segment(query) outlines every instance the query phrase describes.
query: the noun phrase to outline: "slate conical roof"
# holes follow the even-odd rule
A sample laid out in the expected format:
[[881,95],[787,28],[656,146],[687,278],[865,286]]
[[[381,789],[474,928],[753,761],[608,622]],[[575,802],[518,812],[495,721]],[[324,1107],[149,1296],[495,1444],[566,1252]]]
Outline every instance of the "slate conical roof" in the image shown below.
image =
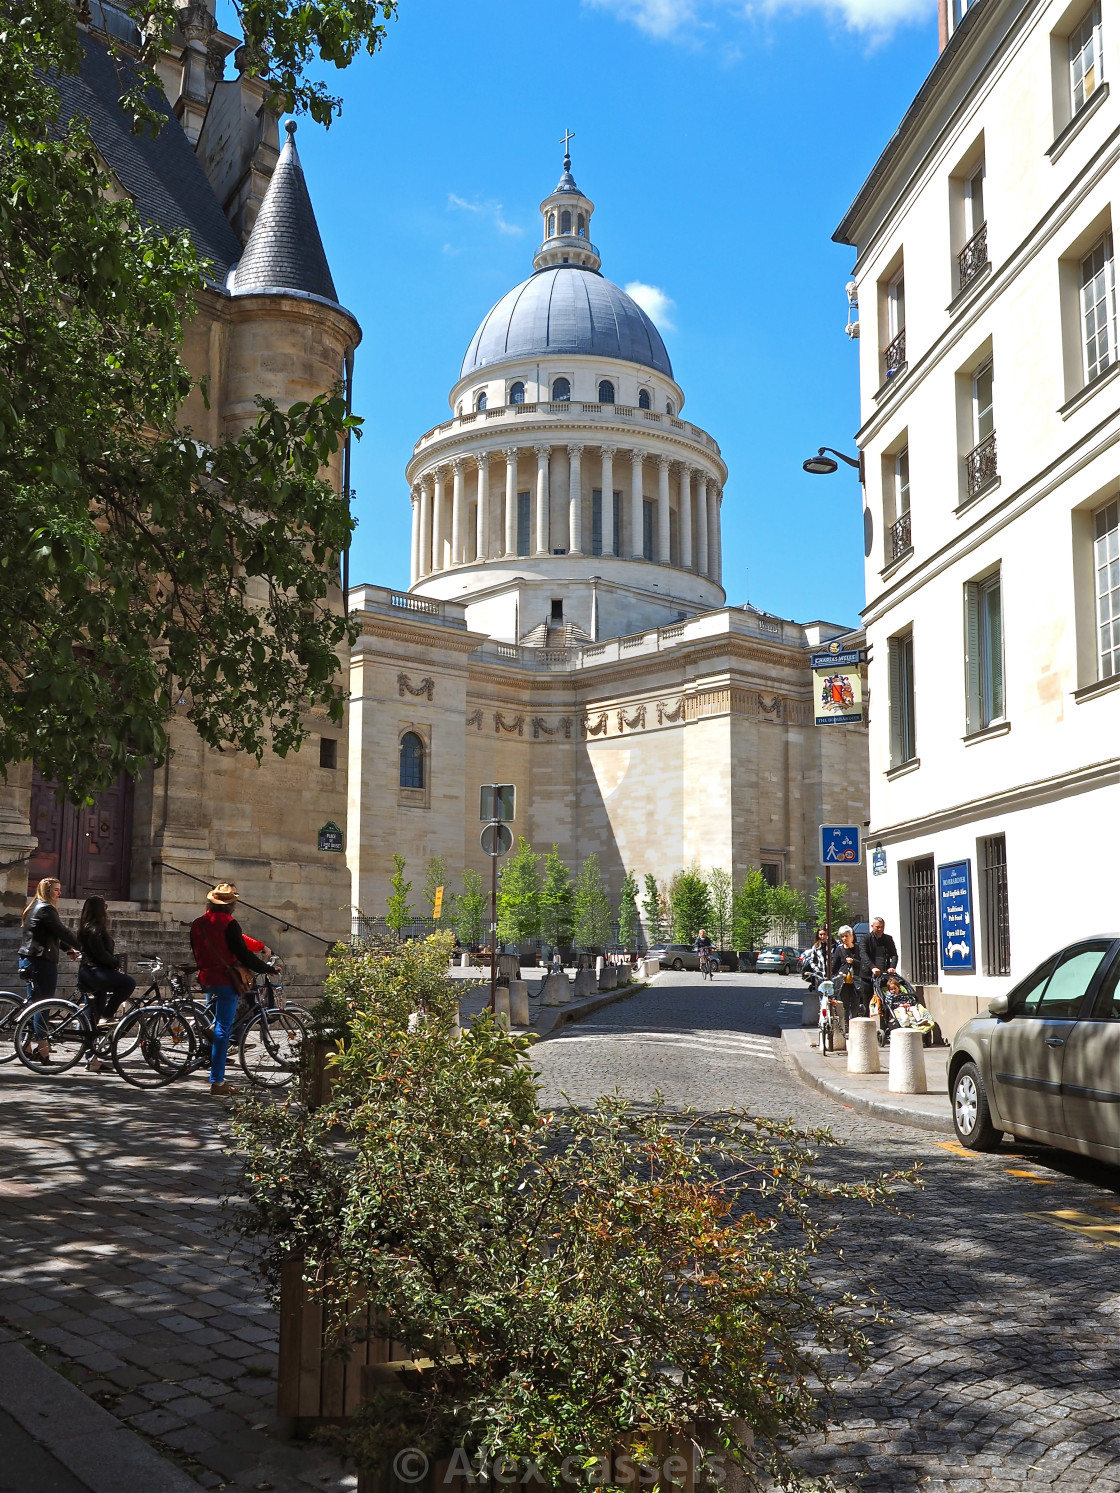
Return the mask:
[[337,295],[320,236],[302,168],[295,146],[296,121],[289,120],[285,126],[288,135],[242,257],[234,273],[234,294],[243,294],[261,290],[289,290],[316,295],[337,304]]

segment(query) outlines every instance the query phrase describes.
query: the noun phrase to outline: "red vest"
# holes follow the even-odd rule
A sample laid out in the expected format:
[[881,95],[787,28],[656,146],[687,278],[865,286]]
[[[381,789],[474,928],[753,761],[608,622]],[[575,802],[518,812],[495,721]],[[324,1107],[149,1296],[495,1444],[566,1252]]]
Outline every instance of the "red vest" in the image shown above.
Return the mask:
[[209,906],[205,913],[192,923],[190,931],[191,944],[198,971],[199,984],[203,986],[231,985],[232,968],[237,962],[228,947],[226,931],[233,919],[230,913]]

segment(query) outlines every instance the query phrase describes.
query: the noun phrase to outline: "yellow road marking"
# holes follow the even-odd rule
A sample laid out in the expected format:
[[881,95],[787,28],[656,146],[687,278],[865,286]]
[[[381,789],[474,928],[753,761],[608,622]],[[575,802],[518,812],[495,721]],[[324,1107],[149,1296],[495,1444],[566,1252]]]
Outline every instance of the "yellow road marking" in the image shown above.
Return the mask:
[[1028,1213],[1023,1216],[1054,1224],[1079,1233],[1092,1241],[1120,1248],[1120,1223],[1102,1223],[1096,1216],[1074,1209],[1060,1209],[1044,1213]]
[[1005,1172],[1009,1175],[1026,1178],[1034,1182],[1046,1185],[1053,1185],[1056,1179],[1047,1177],[1041,1176],[1034,1172],[1021,1169],[1005,1168]]
[[967,1159],[977,1159],[980,1153],[973,1152],[965,1148],[958,1141],[947,1141],[934,1143],[940,1148],[952,1154],[961,1156]]

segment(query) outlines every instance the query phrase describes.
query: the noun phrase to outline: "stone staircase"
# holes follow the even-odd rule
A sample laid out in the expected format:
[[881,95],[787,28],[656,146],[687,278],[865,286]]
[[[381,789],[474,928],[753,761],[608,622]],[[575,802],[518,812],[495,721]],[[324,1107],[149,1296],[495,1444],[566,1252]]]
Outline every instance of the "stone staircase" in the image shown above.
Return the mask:
[[[170,964],[193,964],[187,925],[167,914],[142,910],[139,902],[108,902],[109,919],[118,954],[122,955],[122,967],[142,983],[144,972],[136,969],[135,961],[157,955]],[[18,975],[18,948],[25,938],[22,929],[17,927],[0,927],[0,987],[23,995],[25,987]],[[76,932],[82,901],[63,899],[59,905],[59,913],[64,925]],[[59,968],[59,993],[67,992],[75,986],[77,966],[62,954]]]

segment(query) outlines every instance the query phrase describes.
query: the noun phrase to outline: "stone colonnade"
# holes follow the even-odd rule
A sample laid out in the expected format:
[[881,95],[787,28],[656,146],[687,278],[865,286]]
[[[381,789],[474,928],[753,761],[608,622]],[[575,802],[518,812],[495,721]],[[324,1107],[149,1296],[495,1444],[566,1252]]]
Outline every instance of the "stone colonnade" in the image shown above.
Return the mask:
[[[422,473],[412,488],[411,584],[436,572],[484,560],[530,555],[609,555],[676,566],[722,583],[721,518],[722,493],[712,472],[683,460],[635,449],[577,443],[514,446],[450,458]],[[616,533],[615,495],[619,496]]]

